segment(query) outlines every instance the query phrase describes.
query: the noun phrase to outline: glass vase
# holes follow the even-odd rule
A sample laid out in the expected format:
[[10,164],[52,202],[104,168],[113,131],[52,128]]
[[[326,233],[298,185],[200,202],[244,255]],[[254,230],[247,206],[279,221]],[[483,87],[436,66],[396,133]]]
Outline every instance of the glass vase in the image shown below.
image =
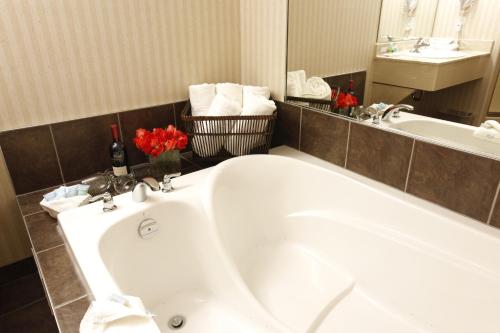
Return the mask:
[[163,179],[164,175],[169,174],[177,173],[181,172],[181,158],[179,150],[172,150],[161,153],[158,157],[149,156],[149,159],[151,171],[151,176],[160,181],[164,180]]

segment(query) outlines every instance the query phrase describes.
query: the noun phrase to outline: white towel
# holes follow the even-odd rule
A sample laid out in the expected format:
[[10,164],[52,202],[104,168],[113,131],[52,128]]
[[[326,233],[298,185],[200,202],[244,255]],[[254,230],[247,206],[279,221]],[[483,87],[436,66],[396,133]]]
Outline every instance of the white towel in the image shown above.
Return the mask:
[[500,132],[494,129],[482,127],[479,127],[474,130],[473,135],[478,138],[498,143],[500,144]]
[[[222,148],[224,141],[224,136],[213,136],[195,135],[192,142],[193,151],[200,156],[205,157],[215,156]],[[237,116],[241,114],[243,110],[237,102],[229,99],[224,94],[217,94],[210,107],[208,112],[208,116]],[[194,131],[196,133],[230,133],[232,128],[233,122],[207,121],[199,121],[195,122]]]
[[327,82],[323,79],[319,77],[310,77],[306,82],[305,90],[303,93],[303,97],[330,100],[331,98],[331,89]]
[[287,73],[287,95],[290,96],[298,97],[302,97],[303,94],[305,89],[306,81],[306,74],[304,70],[299,70],[295,71],[291,71]]
[[93,301],[83,318],[80,324],[80,333],[109,333],[113,332],[128,333],[136,332],[147,333],[160,333],[160,330],[152,318],[152,315],[146,311],[142,302],[139,298],[130,296],[122,296],[114,295],[107,300]]
[[203,116],[207,115],[210,106],[215,96],[216,92],[216,88],[215,84],[210,84],[205,83],[197,85],[189,85],[189,97],[191,106],[191,110],[192,116]]
[[252,95],[262,96],[269,100],[270,96],[270,88],[265,86],[248,86],[248,85],[243,87],[243,107],[247,104],[246,100],[252,98],[251,94]]
[[496,131],[500,133],[500,123],[494,120],[488,120],[481,124],[481,127],[488,129],[490,129]]
[[231,83],[219,83],[217,84],[216,85],[216,94],[221,94],[223,95],[230,100],[235,101],[233,102],[239,103],[238,104],[241,108],[243,104],[243,86],[239,84]]
[[[232,136],[224,142],[224,146],[228,152],[235,156],[246,155],[253,149],[265,143],[266,137],[263,135],[247,134],[249,135],[238,135]],[[275,102],[261,95],[249,94],[245,100],[245,104],[243,108],[242,116],[246,116],[257,115],[261,116],[272,115],[276,108]],[[231,133],[247,133],[264,132],[268,125],[268,120],[259,120],[258,123],[252,122],[252,127],[246,120],[240,120],[235,123]]]

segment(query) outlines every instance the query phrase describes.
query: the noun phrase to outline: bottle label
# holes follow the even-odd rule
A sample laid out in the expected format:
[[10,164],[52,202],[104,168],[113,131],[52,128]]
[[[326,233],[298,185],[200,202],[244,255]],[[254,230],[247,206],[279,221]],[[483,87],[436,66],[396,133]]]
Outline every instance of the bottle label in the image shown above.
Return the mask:
[[113,165],[113,172],[115,176],[123,176],[128,174],[126,166],[118,167],[114,167]]

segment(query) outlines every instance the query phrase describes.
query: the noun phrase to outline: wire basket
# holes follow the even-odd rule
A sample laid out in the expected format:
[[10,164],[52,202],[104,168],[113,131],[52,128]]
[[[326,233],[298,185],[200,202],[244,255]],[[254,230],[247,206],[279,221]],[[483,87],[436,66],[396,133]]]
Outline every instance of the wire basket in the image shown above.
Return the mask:
[[270,147],[277,114],[276,110],[272,115],[262,116],[223,116],[219,117],[209,116],[192,116],[190,104],[186,103],[181,115],[185,125],[185,129],[192,146],[193,155],[193,159],[204,161],[221,161],[233,157],[251,154],[267,154]]

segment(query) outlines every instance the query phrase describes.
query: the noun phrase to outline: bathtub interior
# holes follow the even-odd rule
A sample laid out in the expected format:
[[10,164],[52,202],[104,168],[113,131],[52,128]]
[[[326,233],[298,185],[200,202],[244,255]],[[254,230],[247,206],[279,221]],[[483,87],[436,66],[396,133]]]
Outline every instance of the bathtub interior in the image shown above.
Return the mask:
[[[265,316],[260,315],[251,302],[245,302],[245,297],[229,274],[222,273],[227,271],[222,265],[206,223],[202,223],[203,218],[195,206],[181,201],[166,202],[134,215],[110,227],[103,235],[99,243],[99,251],[104,264],[121,294],[139,296],[148,310],[155,314],[154,319],[162,332],[171,332],[167,320],[176,315],[183,315],[186,319],[182,332],[199,332],[203,331],[220,332],[277,332],[268,328],[274,326],[266,322]],[[140,221],[146,218],[154,218],[160,227],[152,239],[141,239],[137,230]]]
[[[370,330],[374,327],[383,327],[385,332],[446,332],[495,331],[496,311],[500,305],[500,283],[499,275],[468,262],[457,260],[453,255],[409,234],[403,234],[386,226],[392,223],[411,224],[418,220],[438,222],[431,213],[408,207],[404,214],[397,207],[403,203],[392,198],[368,191],[361,184],[308,164],[283,158],[264,158],[230,162],[231,166],[213,175],[209,203],[219,236],[224,248],[251,292],[274,317],[294,330],[302,332],[343,330],[347,331]],[[240,162],[251,172],[242,177]],[[450,320],[465,316],[470,319],[466,321]],[[406,221],[409,212],[414,215],[413,221]],[[381,221],[392,220],[380,227],[376,221]],[[365,202],[378,202],[366,209]],[[426,303],[433,298],[432,306]]]

